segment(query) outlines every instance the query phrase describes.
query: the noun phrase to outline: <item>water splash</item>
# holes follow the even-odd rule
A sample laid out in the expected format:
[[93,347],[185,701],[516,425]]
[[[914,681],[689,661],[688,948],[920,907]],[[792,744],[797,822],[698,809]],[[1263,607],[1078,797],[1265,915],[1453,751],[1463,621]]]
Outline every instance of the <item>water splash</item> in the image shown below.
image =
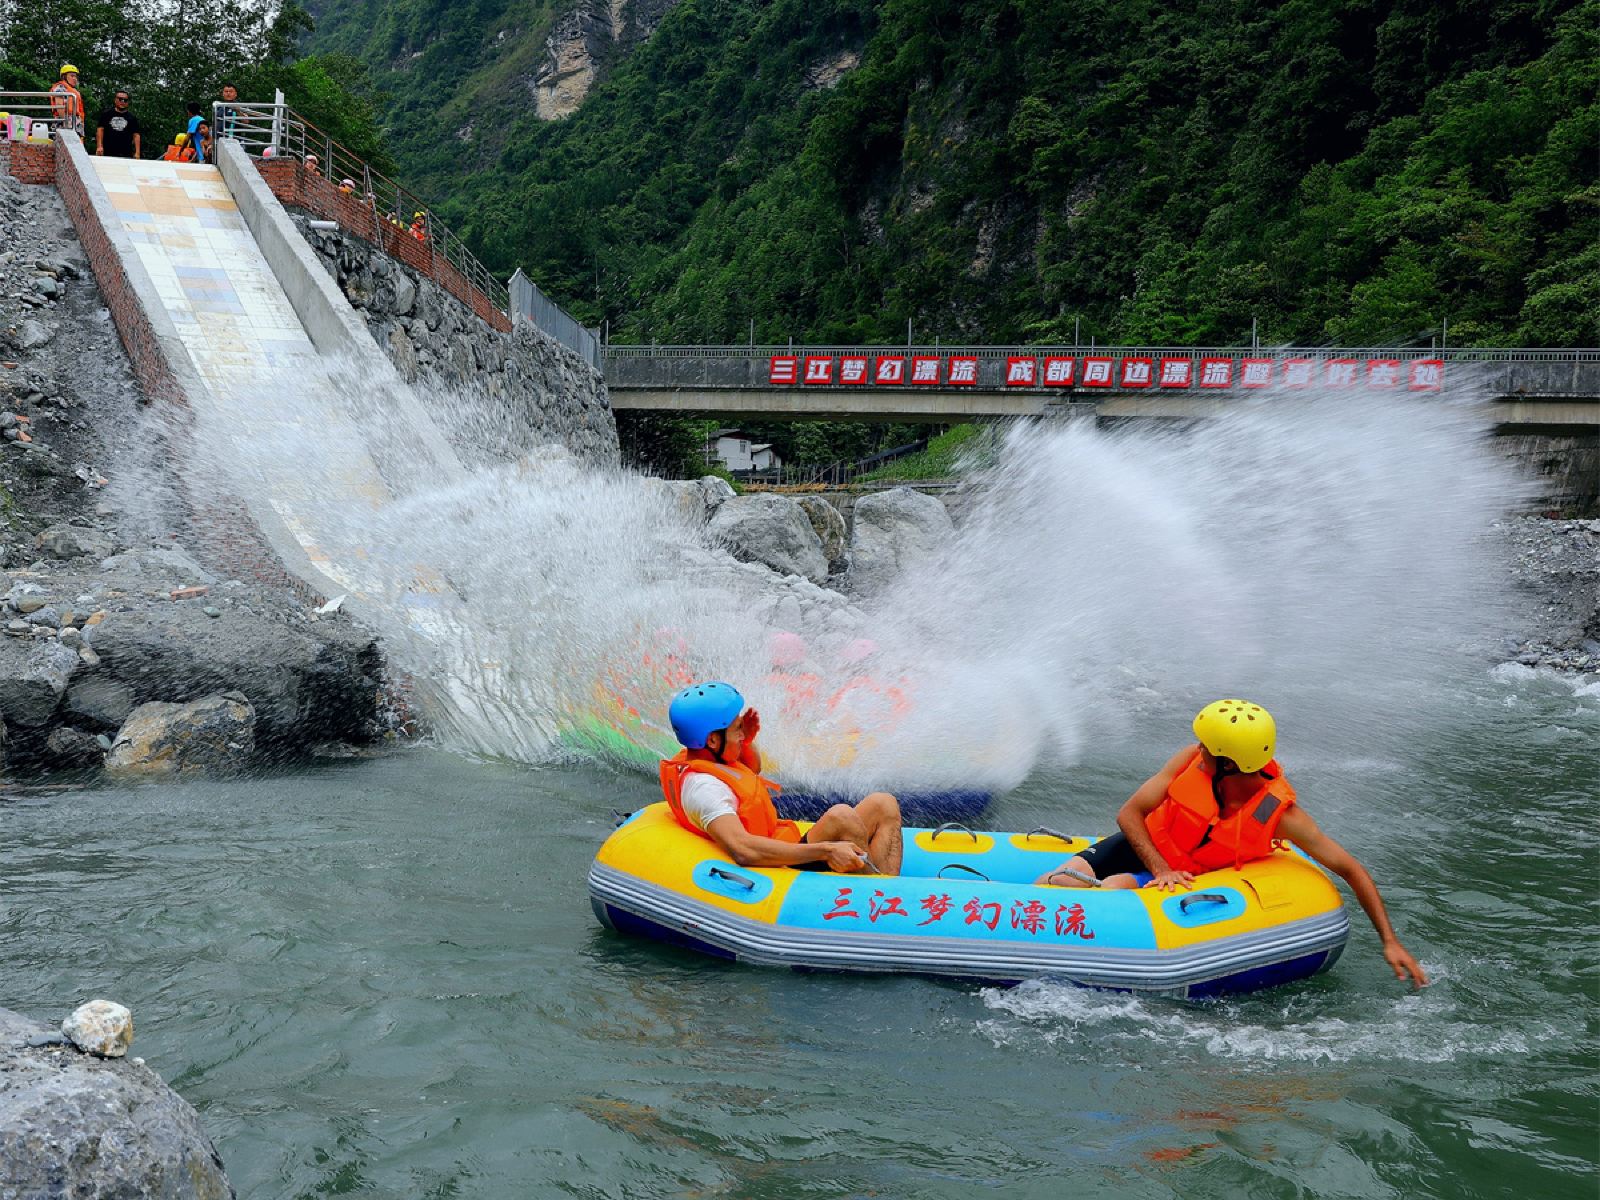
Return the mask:
[[[1513,473],[1494,455],[1472,406],[1433,398],[1273,393],[1239,402],[1227,414],[1186,428],[1034,424],[1010,429],[990,465],[971,479],[972,511],[948,546],[872,598],[857,601],[735,561],[712,545],[671,487],[615,470],[587,468],[555,450],[527,452],[525,432],[483,416],[492,408],[472,394],[414,396],[377,416],[359,381],[337,368],[316,385],[246,399],[275,422],[253,439],[200,420],[195,431],[228,490],[310,536],[334,564],[359,564],[360,614],[379,628],[394,666],[416,679],[442,740],[465,751],[535,761],[576,749],[642,764],[669,747],[665,699],[691,677],[735,681],[766,716],[763,742],[789,782],[834,787],[917,784],[1013,787],[1042,762],[1070,762],[1093,736],[1225,694],[1247,694],[1324,746],[1402,739],[1430,713],[1502,594],[1484,530],[1521,493]],[[381,463],[382,486],[360,505],[330,504],[335,478],[366,471],[361,454]],[[474,447],[458,459],[439,430]]]

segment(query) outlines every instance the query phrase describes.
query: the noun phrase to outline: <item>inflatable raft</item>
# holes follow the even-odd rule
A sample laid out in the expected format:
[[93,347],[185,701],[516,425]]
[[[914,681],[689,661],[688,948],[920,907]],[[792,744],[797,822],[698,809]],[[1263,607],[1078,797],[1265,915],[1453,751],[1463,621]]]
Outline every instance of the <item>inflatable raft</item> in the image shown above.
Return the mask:
[[679,828],[662,802],[631,815],[601,846],[587,879],[594,911],[603,925],[735,961],[803,970],[905,972],[1007,983],[1046,977],[1084,986],[1192,997],[1260,989],[1311,976],[1334,965],[1347,940],[1349,926],[1339,893],[1318,866],[1291,849],[1278,850],[1266,859],[1200,876],[1190,891],[1071,889],[1034,886],[1029,882],[1091,842],[1038,829],[1030,833],[981,833],[960,828],[906,829],[903,873],[898,877],[736,866],[711,842]]

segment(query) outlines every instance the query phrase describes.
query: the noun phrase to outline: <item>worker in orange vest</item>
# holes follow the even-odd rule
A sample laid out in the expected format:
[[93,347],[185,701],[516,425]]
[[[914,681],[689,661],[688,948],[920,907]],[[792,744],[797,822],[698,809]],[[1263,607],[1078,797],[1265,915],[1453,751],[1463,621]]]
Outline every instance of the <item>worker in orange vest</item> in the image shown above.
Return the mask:
[[81,139],[85,132],[85,111],[83,99],[78,89],[79,71],[74,65],[68,63],[61,66],[59,80],[50,88],[50,105],[52,118],[58,127],[74,130]]
[[1122,888],[1153,887],[1162,890],[1192,887],[1196,874],[1233,868],[1270,856],[1283,838],[1347,882],[1382,940],[1384,958],[1397,977],[1420,987],[1428,983],[1424,970],[1395,935],[1376,884],[1361,863],[1304,812],[1275,758],[1275,721],[1263,707],[1239,699],[1224,699],[1205,706],[1192,722],[1197,742],[1183,748],[1126,800],[1116,816],[1120,831],[1098,842],[1034,882],[1049,886]]

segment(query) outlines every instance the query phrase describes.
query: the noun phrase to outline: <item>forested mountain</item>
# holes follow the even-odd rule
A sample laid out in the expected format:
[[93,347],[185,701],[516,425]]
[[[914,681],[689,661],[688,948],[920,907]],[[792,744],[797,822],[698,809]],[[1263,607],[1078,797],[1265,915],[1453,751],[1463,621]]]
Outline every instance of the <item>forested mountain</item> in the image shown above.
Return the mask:
[[355,54],[389,95],[383,125],[403,174],[431,194],[496,268],[520,266],[590,322],[608,319],[615,338],[733,340],[809,338],[860,340],[903,337],[908,317],[921,336],[988,341],[1070,338],[1079,317],[1085,339],[1226,345],[1246,338],[1256,317],[1264,341],[1425,341],[1448,318],[1451,342],[1600,345],[1600,191],[1596,182],[1600,126],[1600,0],[1321,0],[1193,2],[1026,0],[320,0],[309,49]]

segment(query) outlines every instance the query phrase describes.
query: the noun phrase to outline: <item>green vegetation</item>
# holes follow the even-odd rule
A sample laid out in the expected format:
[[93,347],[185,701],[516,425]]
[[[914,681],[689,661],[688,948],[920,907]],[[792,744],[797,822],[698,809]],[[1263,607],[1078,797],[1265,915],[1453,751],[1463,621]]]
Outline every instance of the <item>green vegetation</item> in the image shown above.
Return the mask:
[[[1600,137],[1600,2],[1406,0],[1378,6],[1346,0],[1187,6],[1060,0],[679,0],[646,42],[619,57],[575,116],[549,124],[533,117],[527,86],[556,4],[324,1],[318,45],[360,54],[395,95],[389,126],[402,166],[451,191],[449,213],[497,268],[520,265],[588,321],[608,320],[618,340],[731,340],[784,338],[869,341],[902,337],[906,323],[947,340],[1070,340],[1075,321],[1103,341],[1238,345],[1257,319],[1264,342],[1424,342],[1449,321],[1451,342],[1596,345],[1600,305],[1600,203],[1594,148]],[[830,89],[807,81],[848,54],[861,61]]]
[[208,119],[223,82],[234,83],[243,99],[271,99],[274,87],[282,87],[290,104],[340,141],[382,165],[388,164],[378,133],[377,107],[388,100],[373,91],[364,66],[351,56],[327,55],[297,58],[297,42],[310,27],[310,18],[297,4],[207,5],[196,3],[117,4],[111,0],[0,0],[0,89],[43,90],[53,84],[64,61],[78,66],[92,145],[94,121],[118,88],[130,89],[131,108],[143,125],[143,155],[156,158],[185,124],[185,103],[200,102]]
[[925,450],[895,460],[883,467],[857,477],[861,482],[939,479],[961,474],[983,461],[989,444],[985,437],[986,426],[965,424],[956,426],[930,439]]

